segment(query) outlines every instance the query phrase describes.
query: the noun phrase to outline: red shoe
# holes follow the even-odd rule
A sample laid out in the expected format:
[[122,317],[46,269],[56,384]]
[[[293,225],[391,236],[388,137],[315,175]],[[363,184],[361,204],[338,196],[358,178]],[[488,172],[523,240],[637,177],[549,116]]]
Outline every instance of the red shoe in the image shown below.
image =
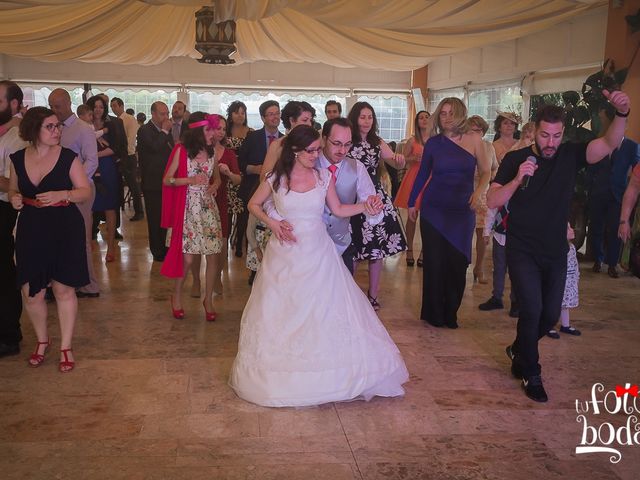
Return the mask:
[[217,315],[215,311],[209,312],[206,308],[204,300],[203,302],[203,306],[205,310],[205,318],[207,322],[211,322],[215,321]]
[[[30,366],[35,368],[40,366],[44,362],[46,350],[47,350],[51,343],[50,339],[45,342],[38,342],[35,350],[33,354],[29,357],[28,362]],[[38,353],[41,345],[46,345],[42,354]]]
[[70,372],[74,369],[75,365],[75,361],[70,361],[68,358],[68,352],[72,351],[71,347],[68,349],[61,349],[60,351],[63,355],[64,356],[64,360],[59,362],[59,371],[62,373],[66,373]]
[[170,297],[170,298],[172,313],[174,318],[179,320],[184,319],[185,315],[184,309],[181,309],[183,308],[177,310],[173,308],[173,296]]

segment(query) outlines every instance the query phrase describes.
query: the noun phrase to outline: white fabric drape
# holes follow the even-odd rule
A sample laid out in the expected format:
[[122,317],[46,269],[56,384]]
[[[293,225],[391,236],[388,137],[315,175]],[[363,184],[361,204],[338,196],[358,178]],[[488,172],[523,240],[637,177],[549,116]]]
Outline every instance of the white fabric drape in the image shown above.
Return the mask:
[[[522,0],[508,2],[501,0],[448,1],[362,0],[215,0],[216,15],[219,20],[234,18],[237,23],[237,52],[234,57],[238,63],[265,60],[288,62],[320,62],[338,67],[358,67],[405,71],[422,67],[436,56],[520,37],[552,26],[590,9],[606,5],[606,0],[581,1],[561,0]],[[197,0],[16,0],[0,3],[0,53],[51,61],[71,60],[149,65],[161,63],[171,56],[200,57],[195,50],[195,12],[207,1]]]

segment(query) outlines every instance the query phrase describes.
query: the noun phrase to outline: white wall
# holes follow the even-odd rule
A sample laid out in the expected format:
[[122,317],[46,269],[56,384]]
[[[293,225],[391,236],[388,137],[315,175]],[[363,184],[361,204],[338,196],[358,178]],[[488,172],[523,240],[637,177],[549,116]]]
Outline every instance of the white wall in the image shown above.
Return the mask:
[[42,62],[22,58],[0,55],[0,77],[13,79],[19,83],[40,82],[47,84],[55,83],[130,84],[177,86],[230,87],[234,89],[278,88],[295,89],[311,89],[316,92],[343,90],[399,91],[405,93],[410,90],[411,72],[393,72],[351,68],[338,68],[321,64],[268,62],[264,61],[233,66],[212,65],[202,64],[193,59],[184,57],[172,57],[162,64],[154,66],[141,66],[72,62]]
[[468,83],[487,83],[513,79],[520,79],[532,72],[547,71],[556,69],[571,70],[599,64],[603,61],[606,33],[607,7],[605,6],[546,30],[517,39],[470,50],[439,58],[429,64],[428,79],[428,87],[434,90],[462,86]]

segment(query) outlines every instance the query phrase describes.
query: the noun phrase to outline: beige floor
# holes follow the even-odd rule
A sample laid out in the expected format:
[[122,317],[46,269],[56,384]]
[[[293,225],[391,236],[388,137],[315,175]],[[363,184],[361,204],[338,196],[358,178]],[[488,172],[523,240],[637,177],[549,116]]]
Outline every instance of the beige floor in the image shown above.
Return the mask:
[[[169,314],[170,281],[160,276],[146,249],[146,224],[125,222],[119,261],[105,267],[96,252],[95,259],[103,289],[100,299],[81,299],[74,348],[78,364],[74,373],[63,375],[57,371],[57,355],[50,354],[41,369],[27,368],[26,359],[36,341],[27,317],[23,317],[23,354],[0,361],[0,479],[361,479],[636,479],[640,470],[640,445],[621,447],[622,459],[614,466],[606,453],[574,455],[583,431],[575,410],[575,400],[588,400],[593,383],[602,382],[608,391],[618,384],[638,382],[640,333],[638,306],[640,280],[626,276],[616,281],[590,272],[589,265],[582,264],[581,307],[573,312],[574,324],[583,331],[583,336],[541,340],[543,373],[550,400],[546,405],[528,401],[510,374],[504,346],[513,339],[515,322],[503,312],[479,312],[476,305],[489,297],[490,285],[468,285],[459,317],[461,328],[456,331],[428,327],[418,320],[421,270],[404,266],[404,256],[385,261],[379,315],[404,355],[411,377],[405,398],[325,405],[306,409],[271,409],[254,406],[237,398],[227,385],[228,372],[236,350],[240,316],[249,291],[242,262],[232,257],[223,296],[215,299],[220,320],[206,324],[199,300],[188,299],[184,321],[175,321]],[[627,415],[608,417],[588,415],[590,424],[626,423]],[[50,307],[51,333],[56,351],[59,341],[54,306]],[[357,274],[357,281],[366,289],[366,271]]]

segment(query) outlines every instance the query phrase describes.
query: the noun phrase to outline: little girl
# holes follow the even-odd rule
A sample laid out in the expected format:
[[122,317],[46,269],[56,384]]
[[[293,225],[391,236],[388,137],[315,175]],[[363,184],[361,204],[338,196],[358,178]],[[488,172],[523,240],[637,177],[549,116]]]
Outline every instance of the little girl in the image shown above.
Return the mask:
[[[574,327],[570,326],[569,309],[578,307],[579,301],[579,292],[578,287],[580,274],[575,247],[571,241],[575,238],[575,233],[569,223],[567,226],[567,239],[569,243],[569,250],[567,256],[567,270],[565,287],[560,318],[561,325],[560,332],[576,336],[582,335],[580,331]],[[559,339],[560,335],[555,329],[551,329],[546,335],[552,338]]]
[[247,229],[248,251],[247,249],[246,265],[250,272],[248,283],[252,285],[256,274],[260,266],[265,249],[271,236],[271,232],[265,224],[253,215],[249,214]]

